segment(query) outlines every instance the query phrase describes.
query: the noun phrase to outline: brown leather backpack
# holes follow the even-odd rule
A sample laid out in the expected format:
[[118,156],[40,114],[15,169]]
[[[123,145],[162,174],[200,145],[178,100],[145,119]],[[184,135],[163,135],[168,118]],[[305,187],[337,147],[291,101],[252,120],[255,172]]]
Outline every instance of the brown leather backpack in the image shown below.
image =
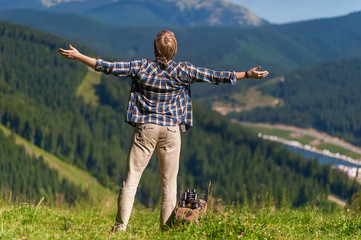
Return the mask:
[[176,225],[180,223],[191,222],[198,224],[201,219],[206,215],[207,206],[207,202],[203,199],[199,199],[198,195],[194,189],[191,192],[187,189],[182,195],[180,201],[179,201],[175,210],[174,221]]

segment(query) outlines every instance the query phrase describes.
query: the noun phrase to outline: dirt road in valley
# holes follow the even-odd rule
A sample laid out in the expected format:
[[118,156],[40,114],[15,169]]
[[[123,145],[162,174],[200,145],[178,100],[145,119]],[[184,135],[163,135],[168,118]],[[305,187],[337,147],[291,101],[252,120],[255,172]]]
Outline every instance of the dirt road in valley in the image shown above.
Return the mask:
[[243,125],[250,125],[263,127],[268,128],[279,129],[283,130],[292,131],[292,134],[299,136],[304,135],[309,135],[314,137],[320,142],[328,143],[336,145],[352,151],[356,153],[361,154],[361,148],[351,144],[339,138],[335,137],[333,137],[325,133],[319,132],[313,129],[305,129],[287,125],[277,124],[257,123],[243,122],[232,120],[233,122],[237,122]]

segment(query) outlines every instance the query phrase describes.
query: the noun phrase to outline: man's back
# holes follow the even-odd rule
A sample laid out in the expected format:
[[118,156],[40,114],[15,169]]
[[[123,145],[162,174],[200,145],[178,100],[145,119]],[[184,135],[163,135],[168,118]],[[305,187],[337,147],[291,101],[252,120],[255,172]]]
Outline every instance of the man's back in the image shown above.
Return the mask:
[[144,59],[127,62],[108,62],[98,59],[95,70],[119,76],[132,78],[132,86],[127,110],[126,121],[130,124],[134,126],[138,123],[152,123],[164,126],[180,126],[183,132],[193,126],[191,95],[190,84],[194,82],[206,82],[214,84],[225,83],[236,84],[236,75],[234,71],[214,71],[209,69],[197,67],[187,62],[175,62],[171,60],[165,65],[161,65],[154,61],[149,61]]

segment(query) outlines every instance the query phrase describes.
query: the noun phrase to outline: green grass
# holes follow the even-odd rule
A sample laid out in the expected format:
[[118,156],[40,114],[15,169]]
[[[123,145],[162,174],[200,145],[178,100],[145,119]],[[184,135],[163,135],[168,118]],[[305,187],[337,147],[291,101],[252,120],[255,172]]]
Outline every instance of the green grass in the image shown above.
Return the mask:
[[51,208],[44,206],[40,203],[36,206],[22,205],[8,205],[0,202],[0,239],[361,239],[361,217],[348,211],[342,210],[335,210],[329,213],[320,212],[317,208],[308,207],[300,209],[288,209],[276,210],[272,208],[258,208],[254,210],[231,206],[222,211],[212,211],[208,210],[206,218],[202,219],[199,225],[190,224],[163,231],[159,231],[159,210],[147,209],[140,207],[134,207],[127,232],[120,232],[114,233],[110,231],[115,219],[116,206],[104,207],[100,205],[91,207],[82,207],[78,206],[71,209],[61,208]]
[[247,128],[251,130],[256,133],[256,134],[261,133],[264,135],[268,135],[277,136],[277,137],[289,140],[294,140],[294,138],[291,138],[290,135],[291,132],[290,131],[274,128],[269,128],[257,126],[247,125]]
[[354,159],[361,159],[361,156],[358,154],[351,151],[349,151],[339,146],[333,144],[327,143],[322,143],[318,145],[317,144],[317,148],[321,150],[325,149],[329,150],[332,153],[339,153],[341,155],[345,155],[350,157]]
[[[300,137],[297,137],[296,139],[297,141],[304,145],[309,144],[307,145],[311,145],[311,142],[315,140],[317,138],[308,135],[304,135]],[[295,140],[294,138],[293,140]]]
[[283,78],[273,78],[262,83],[254,87],[250,87],[246,92],[240,92],[234,93],[230,95],[228,100],[220,99],[214,100],[212,104],[212,108],[222,114],[227,114],[231,112],[235,112],[244,111],[244,110],[249,111],[256,108],[273,107],[280,105],[283,105],[283,100],[279,99],[267,94],[263,94],[259,89],[260,87],[276,83],[283,80]]

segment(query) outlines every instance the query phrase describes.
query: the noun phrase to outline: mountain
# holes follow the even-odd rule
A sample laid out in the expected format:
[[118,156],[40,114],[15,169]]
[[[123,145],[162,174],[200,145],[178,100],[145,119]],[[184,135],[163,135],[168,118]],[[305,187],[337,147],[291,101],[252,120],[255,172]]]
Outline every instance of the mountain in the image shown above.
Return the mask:
[[[221,69],[234,69],[239,66],[250,67],[256,64],[261,64],[265,67],[276,69],[288,68],[298,66],[299,59],[289,58],[284,52],[292,49],[303,57],[300,59],[309,59],[313,61],[318,61],[317,56],[310,56],[311,51],[305,51],[305,48],[299,44],[295,44],[286,37],[276,32],[268,31],[266,33],[240,29],[236,31],[232,28],[211,27],[193,28],[174,28],[169,28],[174,31],[178,40],[178,52],[174,59],[178,61],[189,61],[200,66]],[[23,24],[44,31],[49,32],[86,45],[90,47],[100,56],[108,56],[126,60],[137,58],[153,58],[153,47],[152,43],[158,31],[164,29],[161,27],[116,27],[81,15],[32,10],[15,9],[17,10],[0,10],[0,18],[11,22]],[[268,36],[272,40],[271,46],[263,39]],[[275,42],[282,46],[290,46],[285,49],[273,45]],[[262,55],[258,54],[261,50],[266,52]],[[127,38],[123,37],[126,32]]]
[[[175,27],[169,28],[175,32],[178,40],[178,53],[174,58],[178,61],[189,61],[197,65],[218,69],[243,69],[259,65],[270,70],[272,74],[282,74],[287,71],[299,67],[345,57],[354,56],[361,53],[361,34],[357,25],[361,20],[361,13],[360,12],[336,18],[316,20],[282,25],[271,25],[258,28],[246,29],[237,29],[221,27],[203,27],[181,28]],[[22,24],[61,36],[70,40],[82,43],[92,48],[98,55],[115,57],[126,60],[143,57],[153,58],[152,42],[157,33],[163,27],[116,27],[81,15],[29,10],[0,10],[0,18],[5,20]]]
[[146,0],[123,0],[111,1],[112,0],[101,1],[92,0],[78,1],[74,0],[64,1],[42,0],[40,6],[40,1],[35,0],[31,1],[12,2],[5,0],[0,0],[0,8],[25,8],[41,10],[45,9],[53,12],[74,13],[89,17],[116,26],[180,26],[184,27],[195,26],[222,26],[242,28],[248,28],[270,24],[265,20],[261,19],[248,9],[239,5],[222,0],[160,0],[156,1]]
[[[0,110],[0,122],[9,130],[67,163],[90,173],[104,186],[116,190],[124,178],[127,154],[132,128],[123,121],[130,88],[130,79],[96,74],[81,63],[67,60],[58,54],[57,48],[66,44],[66,40],[22,26],[0,21]],[[332,193],[350,200],[356,185],[344,175],[328,166],[320,166],[316,160],[309,161],[285,149],[281,145],[264,141],[235,123],[231,123],[219,114],[194,101],[195,128],[183,135],[179,177],[179,191],[189,188],[195,188],[200,191],[208,189],[208,182],[212,181],[213,196],[221,198],[226,202],[241,202],[248,198],[255,202],[264,201],[260,196],[273,196],[276,204],[280,204],[282,197],[287,191],[287,198],[293,206],[300,206],[306,203],[325,203],[327,194]],[[158,202],[161,195],[159,184],[159,167],[155,155],[143,175],[137,196],[139,201],[149,206],[153,206]],[[12,179],[16,176],[22,176],[19,171],[25,172],[31,178],[37,164],[17,164],[17,168],[6,171],[7,167],[0,167],[2,177],[4,172]],[[11,190],[15,186],[12,181],[0,181],[0,187]],[[94,53],[79,44],[78,49],[90,56]],[[8,166],[8,157],[0,154],[0,163]],[[0,136],[0,140],[6,143],[11,140]],[[23,151],[16,148],[10,155]],[[22,184],[26,185],[27,181],[19,177]],[[41,193],[40,186],[35,184],[35,188]],[[23,189],[22,194],[28,193]],[[241,194],[244,200],[240,199]]]
[[[216,69],[241,70],[260,65],[271,72],[270,78],[282,76],[297,69],[310,66],[327,62],[361,56],[361,32],[358,24],[361,20],[361,11],[340,17],[324,19],[281,25],[272,25],[249,29],[239,29],[220,27],[211,27],[171,28],[176,34],[178,41],[178,52],[175,57],[175,61],[189,61],[197,65]],[[82,43],[90,47],[97,53],[92,56],[114,59],[127,60],[143,57],[153,59],[152,44],[154,37],[162,27],[116,27],[81,15],[30,10],[0,10],[0,17],[9,21],[25,24],[69,39],[66,43],[75,42]],[[236,87],[226,86],[217,87],[205,85],[192,85],[193,97],[209,105],[216,101],[223,101],[230,104],[240,104],[229,96],[240,94],[259,81],[241,81]],[[338,127],[339,123],[333,126],[326,127],[307,121],[303,123],[295,122],[291,123],[300,126],[313,126],[320,130],[343,137],[358,145],[360,141],[351,128],[343,132],[331,130]],[[248,120],[260,121],[267,118],[256,118],[247,113],[243,113],[243,119]],[[329,110],[335,112],[333,106],[329,106]],[[345,120],[340,118],[340,122]]]

